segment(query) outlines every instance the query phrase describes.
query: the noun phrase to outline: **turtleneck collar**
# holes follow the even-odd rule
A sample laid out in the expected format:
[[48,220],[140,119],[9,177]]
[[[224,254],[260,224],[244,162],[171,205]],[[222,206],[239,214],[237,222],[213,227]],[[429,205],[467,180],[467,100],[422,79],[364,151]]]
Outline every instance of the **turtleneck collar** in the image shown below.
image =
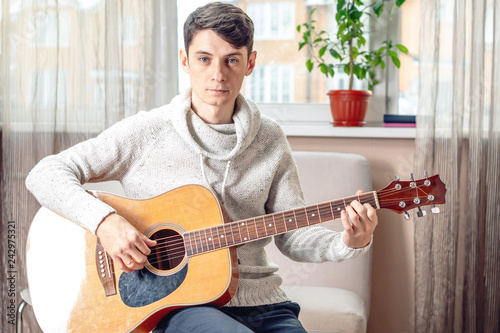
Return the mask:
[[179,95],[173,99],[169,106],[170,110],[169,115],[172,121],[173,126],[180,136],[195,150],[208,158],[217,160],[228,161],[243,152],[251,143],[257,134],[260,127],[260,113],[256,105],[252,102],[247,100],[239,93],[236,100],[235,111],[233,115],[233,124],[221,125],[213,125],[207,124],[191,109],[191,89]]

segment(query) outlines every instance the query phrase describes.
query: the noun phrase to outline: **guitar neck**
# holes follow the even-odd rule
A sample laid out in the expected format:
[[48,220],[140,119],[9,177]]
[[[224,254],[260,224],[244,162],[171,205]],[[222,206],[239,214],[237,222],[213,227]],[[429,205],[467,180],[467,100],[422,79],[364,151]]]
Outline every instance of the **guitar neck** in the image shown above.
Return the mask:
[[310,226],[326,222],[340,218],[342,210],[354,200],[357,200],[363,204],[368,203],[377,209],[380,208],[377,192],[373,191],[336,200],[281,212],[224,224],[213,227],[191,231],[184,234],[184,241],[187,255],[192,256],[220,249],[243,244],[267,237]]

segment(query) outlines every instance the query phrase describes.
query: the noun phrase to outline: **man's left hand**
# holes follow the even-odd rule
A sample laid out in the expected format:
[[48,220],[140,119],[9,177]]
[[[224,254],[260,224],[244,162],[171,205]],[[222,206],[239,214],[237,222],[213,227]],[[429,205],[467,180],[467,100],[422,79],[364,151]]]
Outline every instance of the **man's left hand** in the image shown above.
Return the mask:
[[[341,213],[341,220],[345,231],[343,234],[343,240],[346,245],[352,248],[362,248],[366,246],[370,243],[373,233],[378,223],[378,218],[375,210],[369,203],[362,204],[358,201],[354,199]],[[363,191],[357,191],[357,195],[363,194]]]

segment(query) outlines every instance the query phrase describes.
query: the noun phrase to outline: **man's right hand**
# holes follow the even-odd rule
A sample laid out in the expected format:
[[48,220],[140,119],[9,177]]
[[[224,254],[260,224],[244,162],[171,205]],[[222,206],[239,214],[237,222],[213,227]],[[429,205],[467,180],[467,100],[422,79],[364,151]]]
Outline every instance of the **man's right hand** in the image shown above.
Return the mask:
[[151,253],[150,247],[155,246],[157,241],[151,240],[141,233],[131,224],[124,218],[116,213],[112,213],[105,218],[100,224],[97,229],[96,234],[99,238],[105,250],[111,257],[118,268],[127,273],[144,268],[143,263],[147,260],[147,256]]

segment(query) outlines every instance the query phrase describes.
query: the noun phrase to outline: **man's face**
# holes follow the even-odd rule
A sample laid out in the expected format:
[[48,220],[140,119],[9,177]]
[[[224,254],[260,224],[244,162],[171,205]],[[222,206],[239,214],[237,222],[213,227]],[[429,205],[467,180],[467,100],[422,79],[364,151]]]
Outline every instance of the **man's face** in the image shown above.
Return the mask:
[[189,56],[185,50],[181,50],[180,57],[182,67],[184,71],[190,75],[192,91],[192,104],[193,108],[199,115],[207,110],[228,114],[233,112],[235,100],[241,88],[244,77],[250,75],[255,65],[256,53],[254,50],[248,57],[248,52],[246,47],[236,49],[230,44],[219,37],[216,33],[211,30],[201,30],[195,35],[189,48]]

